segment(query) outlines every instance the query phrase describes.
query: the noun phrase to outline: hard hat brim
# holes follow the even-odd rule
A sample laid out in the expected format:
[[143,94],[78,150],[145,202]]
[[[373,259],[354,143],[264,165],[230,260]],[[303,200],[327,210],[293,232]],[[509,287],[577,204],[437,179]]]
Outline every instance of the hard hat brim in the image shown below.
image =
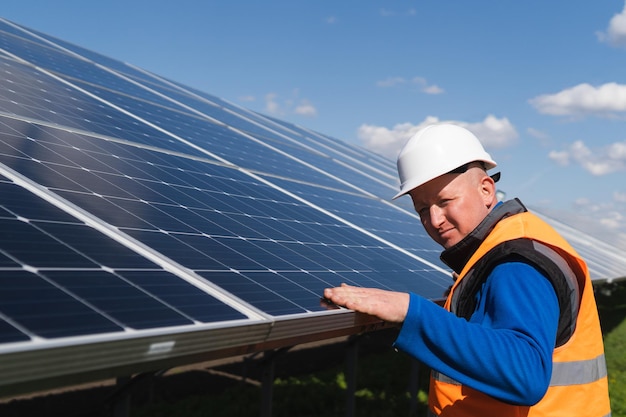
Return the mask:
[[[398,193],[394,196],[393,196],[391,200],[395,200],[402,196],[407,194],[412,190],[423,184],[418,184],[418,185],[411,187],[412,186],[408,185],[405,187]],[[490,176],[496,184],[500,179],[501,177],[501,172],[497,172],[495,173],[490,175]],[[492,166],[495,167],[495,161]],[[486,168],[489,169],[491,168]]]

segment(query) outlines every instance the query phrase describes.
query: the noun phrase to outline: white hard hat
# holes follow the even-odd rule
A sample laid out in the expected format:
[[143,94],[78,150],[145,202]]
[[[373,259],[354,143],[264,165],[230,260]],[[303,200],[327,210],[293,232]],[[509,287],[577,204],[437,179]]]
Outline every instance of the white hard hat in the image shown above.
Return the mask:
[[441,124],[433,124],[421,129],[409,139],[399,154],[397,162],[397,168],[401,184],[399,193],[392,198],[395,199],[406,194],[415,188],[433,179],[456,169],[470,162],[479,161],[483,162],[486,170],[494,168],[497,164],[484,149],[476,136],[468,130],[457,125],[443,123]]

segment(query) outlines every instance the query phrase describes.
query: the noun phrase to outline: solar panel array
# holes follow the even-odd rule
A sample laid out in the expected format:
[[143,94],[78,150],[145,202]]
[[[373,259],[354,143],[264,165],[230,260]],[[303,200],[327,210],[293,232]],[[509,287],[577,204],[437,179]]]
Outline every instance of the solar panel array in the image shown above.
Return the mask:
[[[70,380],[73,375],[121,372],[120,368],[200,355],[223,355],[361,330],[375,322],[320,305],[323,288],[346,283],[415,291],[429,297],[440,297],[450,278],[438,262],[439,249],[422,232],[413,214],[385,201],[394,191],[395,173],[389,161],[329,137],[247,111],[219,99],[4,20],[0,26],[0,55],[2,91],[0,98],[0,221],[4,225],[0,250],[0,365],[3,370],[0,385],[15,387],[48,378]],[[109,349],[95,349],[105,343]]]
[[450,282],[449,274],[438,258],[440,250],[424,233],[407,201],[389,202],[397,186],[394,162],[334,138],[243,109],[210,95],[5,20],[0,20],[0,295],[0,391],[7,394],[58,384],[133,373],[148,369],[249,352],[362,331],[383,324],[342,309],[330,310],[319,302],[323,288],[346,283],[415,292],[432,299],[441,297]]

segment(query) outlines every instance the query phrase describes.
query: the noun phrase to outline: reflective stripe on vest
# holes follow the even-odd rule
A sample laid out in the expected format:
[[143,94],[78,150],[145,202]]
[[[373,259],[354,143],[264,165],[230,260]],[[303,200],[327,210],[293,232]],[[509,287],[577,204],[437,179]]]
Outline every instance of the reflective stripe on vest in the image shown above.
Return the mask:
[[607,371],[604,353],[595,358],[586,360],[567,362],[554,362],[552,374],[550,382],[550,386],[558,386],[577,385],[591,383],[607,376]]
[[462,385],[462,384],[455,380],[437,371],[432,370],[431,375],[434,380],[449,384],[456,385]]
[[[430,407],[427,412],[427,417],[437,417],[437,415],[430,410]],[[610,413],[603,416],[601,417],[612,417],[612,414]]]
[[[607,369],[604,354],[592,359],[568,362],[557,362],[553,363],[553,369],[549,386],[560,386],[577,385],[591,383],[607,376]],[[462,385],[459,382],[437,371],[432,371],[432,378],[441,382],[454,385]]]

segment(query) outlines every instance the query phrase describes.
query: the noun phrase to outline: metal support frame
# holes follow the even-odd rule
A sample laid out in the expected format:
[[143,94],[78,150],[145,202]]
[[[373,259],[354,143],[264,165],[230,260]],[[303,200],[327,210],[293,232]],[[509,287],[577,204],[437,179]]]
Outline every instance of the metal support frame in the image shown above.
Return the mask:
[[115,388],[107,397],[104,401],[104,406],[110,409],[112,417],[127,417],[130,415],[132,391],[138,384],[147,380],[151,382],[154,377],[162,376],[167,370],[161,370],[154,372],[149,372],[138,374],[134,376],[125,376],[117,377],[116,380]]
[[420,364],[418,360],[412,359],[411,362],[411,368],[409,378],[409,393],[410,403],[409,412],[409,416],[417,416],[418,393],[419,389],[419,376]]
[[348,343],[346,351],[346,381],[347,385],[346,396],[346,403],[345,407],[346,413],[346,417],[353,417],[355,414],[355,404],[356,382],[356,376],[358,357],[358,340],[356,340]]
[[[359,349],[359,345],[363,335],[356,335],[349,338],[346,348],[346,381],[347,385],[346,398],[346,417],[354,417],[356,412],[355,401]],[[409,416],[413,417],[417,416],[418,408],[418,401],[420,370],[420,362],[412,358],[408,389],[409,393]]]
[[355,413],[355,402],[356,384],[357,370],[359,349],[359,345],[361,338],[360,334],[349,338],[346,348],[346,379],[347,387],[346,394],[345,413],[346,417],[354,417]]
[[271,417],[272,412],[273,389],[275,374],[275,364],[277,357],[287,352],[292,346],[264,352],[263,355],[263,364],[261,398],[261,404],[260,417]]
[[129,390],[129,388],[132,383],[132,378],[128,376],[123,377],[118,377],[116,380],[116,388],[113,397],[111,397],[112,403],[112,413],[114,417],[127,417],[130,415],[131,401],[131,396]]

